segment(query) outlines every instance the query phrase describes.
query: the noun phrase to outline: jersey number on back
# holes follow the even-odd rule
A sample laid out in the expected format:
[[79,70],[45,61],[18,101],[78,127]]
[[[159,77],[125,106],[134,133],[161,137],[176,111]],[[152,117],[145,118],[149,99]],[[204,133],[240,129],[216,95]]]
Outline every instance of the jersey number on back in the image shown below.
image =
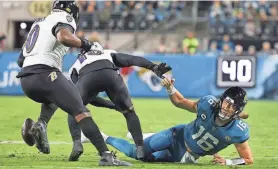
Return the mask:
[[[206,129],[202,126],[200,126],[200,128],[198,132],[196,134],[192,135],[193,140],[197,139],[198,140],[197,143],[204,151],[210,151],[213,147],[214,149],[214,145],[216,146],[219,142],[219,140],[217,139],[209,133],[207,132],[201,137],[200,137],[203,133],[205,130]],[[208,142],[208,139],[212,141],[212,143]]]
[[25,44],[26,52],[29,53],[32,51],[35,45],[38,38],[39,33],[40,29],[39,25],[35,25],[33,29],[30,32],[26,40]]

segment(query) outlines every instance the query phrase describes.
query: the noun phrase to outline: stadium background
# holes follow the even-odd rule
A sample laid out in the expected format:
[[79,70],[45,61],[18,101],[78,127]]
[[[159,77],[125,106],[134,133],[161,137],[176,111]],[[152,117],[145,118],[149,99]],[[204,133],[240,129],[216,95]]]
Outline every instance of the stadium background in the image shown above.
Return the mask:
[[[251,129],[251,137],[250,144],[254,154],[255,162],[254,168],[277,168],[278,164],[277,157],[277,112],[278,108],[276,100],[278,99],[278,25],[277,2],[260,1],[256,2],[244,1],[213,1],[209,2],[187,1],[162,1],[158,2],[138,1],[77,1],[81,7],[81,16],[76,36],[87,38],[91,41],[99,41],[104,47],[144,57],[156,62],[166,61],[174,69],[166,75],[176,79],[175,85],[185,97],[196,98],[209,94],[219,96],[226,87],[237,85],[244,87],[248,92],[249,99],[260,99],[256,101],[250,101],[245,110],[251,115],[247,121]],[[49,126],[49,141],[65,141],[70,144],[52,144],[52,152],[50,156],[39,155],[35,148],[21,145],[20,129],[23,121],[26,117],[38,118],[39,105],[26,98],[14,95],[23,95],[19,80],[15,77],[20,70],[16,62],[20,50],[34,19],[48,15],[51,9],[52,1],[0,1],[0,95],[9,95],[0,97],[0,110],[6,116],[0,117],[0,141],[0,168],[55,168],[59,166],[67,168],[84,168],[92,166],[92,162],[97,163],[98,157],[90,145],[85,145],[86,153],[80,162],[73,164],[65,161],[71,149],[70,138],[66,122],[66,114],[58,111]],[[142,123],[143,131],[148,132],[155,132],[177,124],[191,122],[194,116],[172,106],[168,100],[159,98],[167,98],[167,94],[153,73],[144,69],[133,67],[121,69],[120,72],[125,80]],[[102,131],[125,138],[125,123],[120,115],[111,110],[89,107]],[[65,57],[63,70],[66,76],[68,70],[76,58],[79,49],[72,49]],[[148,165],[132,161],[137,167],[156,168],[180,168],[180,165]],[[223,152],[224,156],[237,157],[233,147]],[[210,157],[200,161],[208,165]],[[210,168],[206,165],[200,165],[195,168]],[[121,153],[120,158],[126,158]],[[260,101],[265,98],[269,101]]]
[[[198,2],[172,1],[150,2],[116,1],[77,1],[81,7],[81,14],[77,33],[78,37],[85,37],[92,41],[99,41],[104,47],[145,57],[156,62],[165,61],[173,67],[173,71],[169,75],[176,79],[176,87],[187,97],[198,97],[209,94],[218,95],[223,91],[223,87],[228,87],[234,85],[239,85],[247,88],[249,97],[256,99],[262,98],[273,99],[278,99],[278,45],[277,41],[278,29],[277,3],[261,1],[257,2],[229,2]],[[1,2],[1,24],[0,29],[1,43],[0,94],[7,95],[23,95],[19,82],[15,77],[18,70],[16,63],[18,52],[25,40],[34,19],[48,15],[52,5],[52,1],[12,2]],[[167,97],[167,93],[163,89],[155,75],[148,71],[137,68],[124,68],[121,72],[133,97]],[[78,50],[73,48],[70,54],[65,57],[64,70],[66,73],[76,57]],[[219,61],[222,56],[224,61]]]

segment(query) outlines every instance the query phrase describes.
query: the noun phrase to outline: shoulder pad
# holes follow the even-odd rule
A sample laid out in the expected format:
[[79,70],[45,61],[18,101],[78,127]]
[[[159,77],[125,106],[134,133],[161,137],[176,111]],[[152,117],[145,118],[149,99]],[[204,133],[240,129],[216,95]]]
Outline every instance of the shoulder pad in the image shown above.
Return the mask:
[[249,131],[249,127],[247,123],[241,120],[236,120],[234,124],[229,130],[231,130],[232,142],[235,143],[242,143],[249,139],[250,136]]
[[54,15],[50,18],[48,19],[51,19],[55,20],[54,26],[55,25],[59,23],[62,23],[67,24],[73,27],[75,33],[76,29],[76,23],[73,17],[70,15],[64,12],[59,12],[61,13],[55,13],[51,14]]
[[218,104],[218,100],[213,96],[212,95],[208,95],[203,97],[198,101],[197,108],[197,114],[204,113],[206,114],[210,112],[216,108],[217,108]]

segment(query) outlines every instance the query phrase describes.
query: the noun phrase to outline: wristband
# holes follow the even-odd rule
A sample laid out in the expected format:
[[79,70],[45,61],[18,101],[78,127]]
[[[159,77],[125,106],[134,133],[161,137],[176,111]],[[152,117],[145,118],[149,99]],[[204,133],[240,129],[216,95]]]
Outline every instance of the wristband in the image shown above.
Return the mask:
[[233,159],[228,159],[224,160],[226,161],[226,165],[245,165],[245,160],[242,158],[237,158]]
[[226,159],[225,162],[226,160],[226,164],[224,165],[228,165],[229,167],[229,165],[233,165],[233,163],[231,159]]
[[167,90],[168,94],[171,95],[172,95],[177,91],[175,87],[173,85],[170,90]]

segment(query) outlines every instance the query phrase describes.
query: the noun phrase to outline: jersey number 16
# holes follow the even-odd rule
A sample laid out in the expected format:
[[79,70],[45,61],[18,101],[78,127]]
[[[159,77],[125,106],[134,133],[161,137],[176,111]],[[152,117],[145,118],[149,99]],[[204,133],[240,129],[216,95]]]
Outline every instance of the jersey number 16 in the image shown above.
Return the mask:
[[[213,147],[214,149],[214,145],[216,146],[219,142],[220,141],[209,133],[207,132],[201,137],[200,137],[203,133],[205,130],[206,129],[202,126],[201,125],[199,130],[196,134],[192,135],[193,140],[198,139],[197,144],[205,151],[210,151]],[[213,142],[212,143],[208,142],[208,138],[209,139]]]

